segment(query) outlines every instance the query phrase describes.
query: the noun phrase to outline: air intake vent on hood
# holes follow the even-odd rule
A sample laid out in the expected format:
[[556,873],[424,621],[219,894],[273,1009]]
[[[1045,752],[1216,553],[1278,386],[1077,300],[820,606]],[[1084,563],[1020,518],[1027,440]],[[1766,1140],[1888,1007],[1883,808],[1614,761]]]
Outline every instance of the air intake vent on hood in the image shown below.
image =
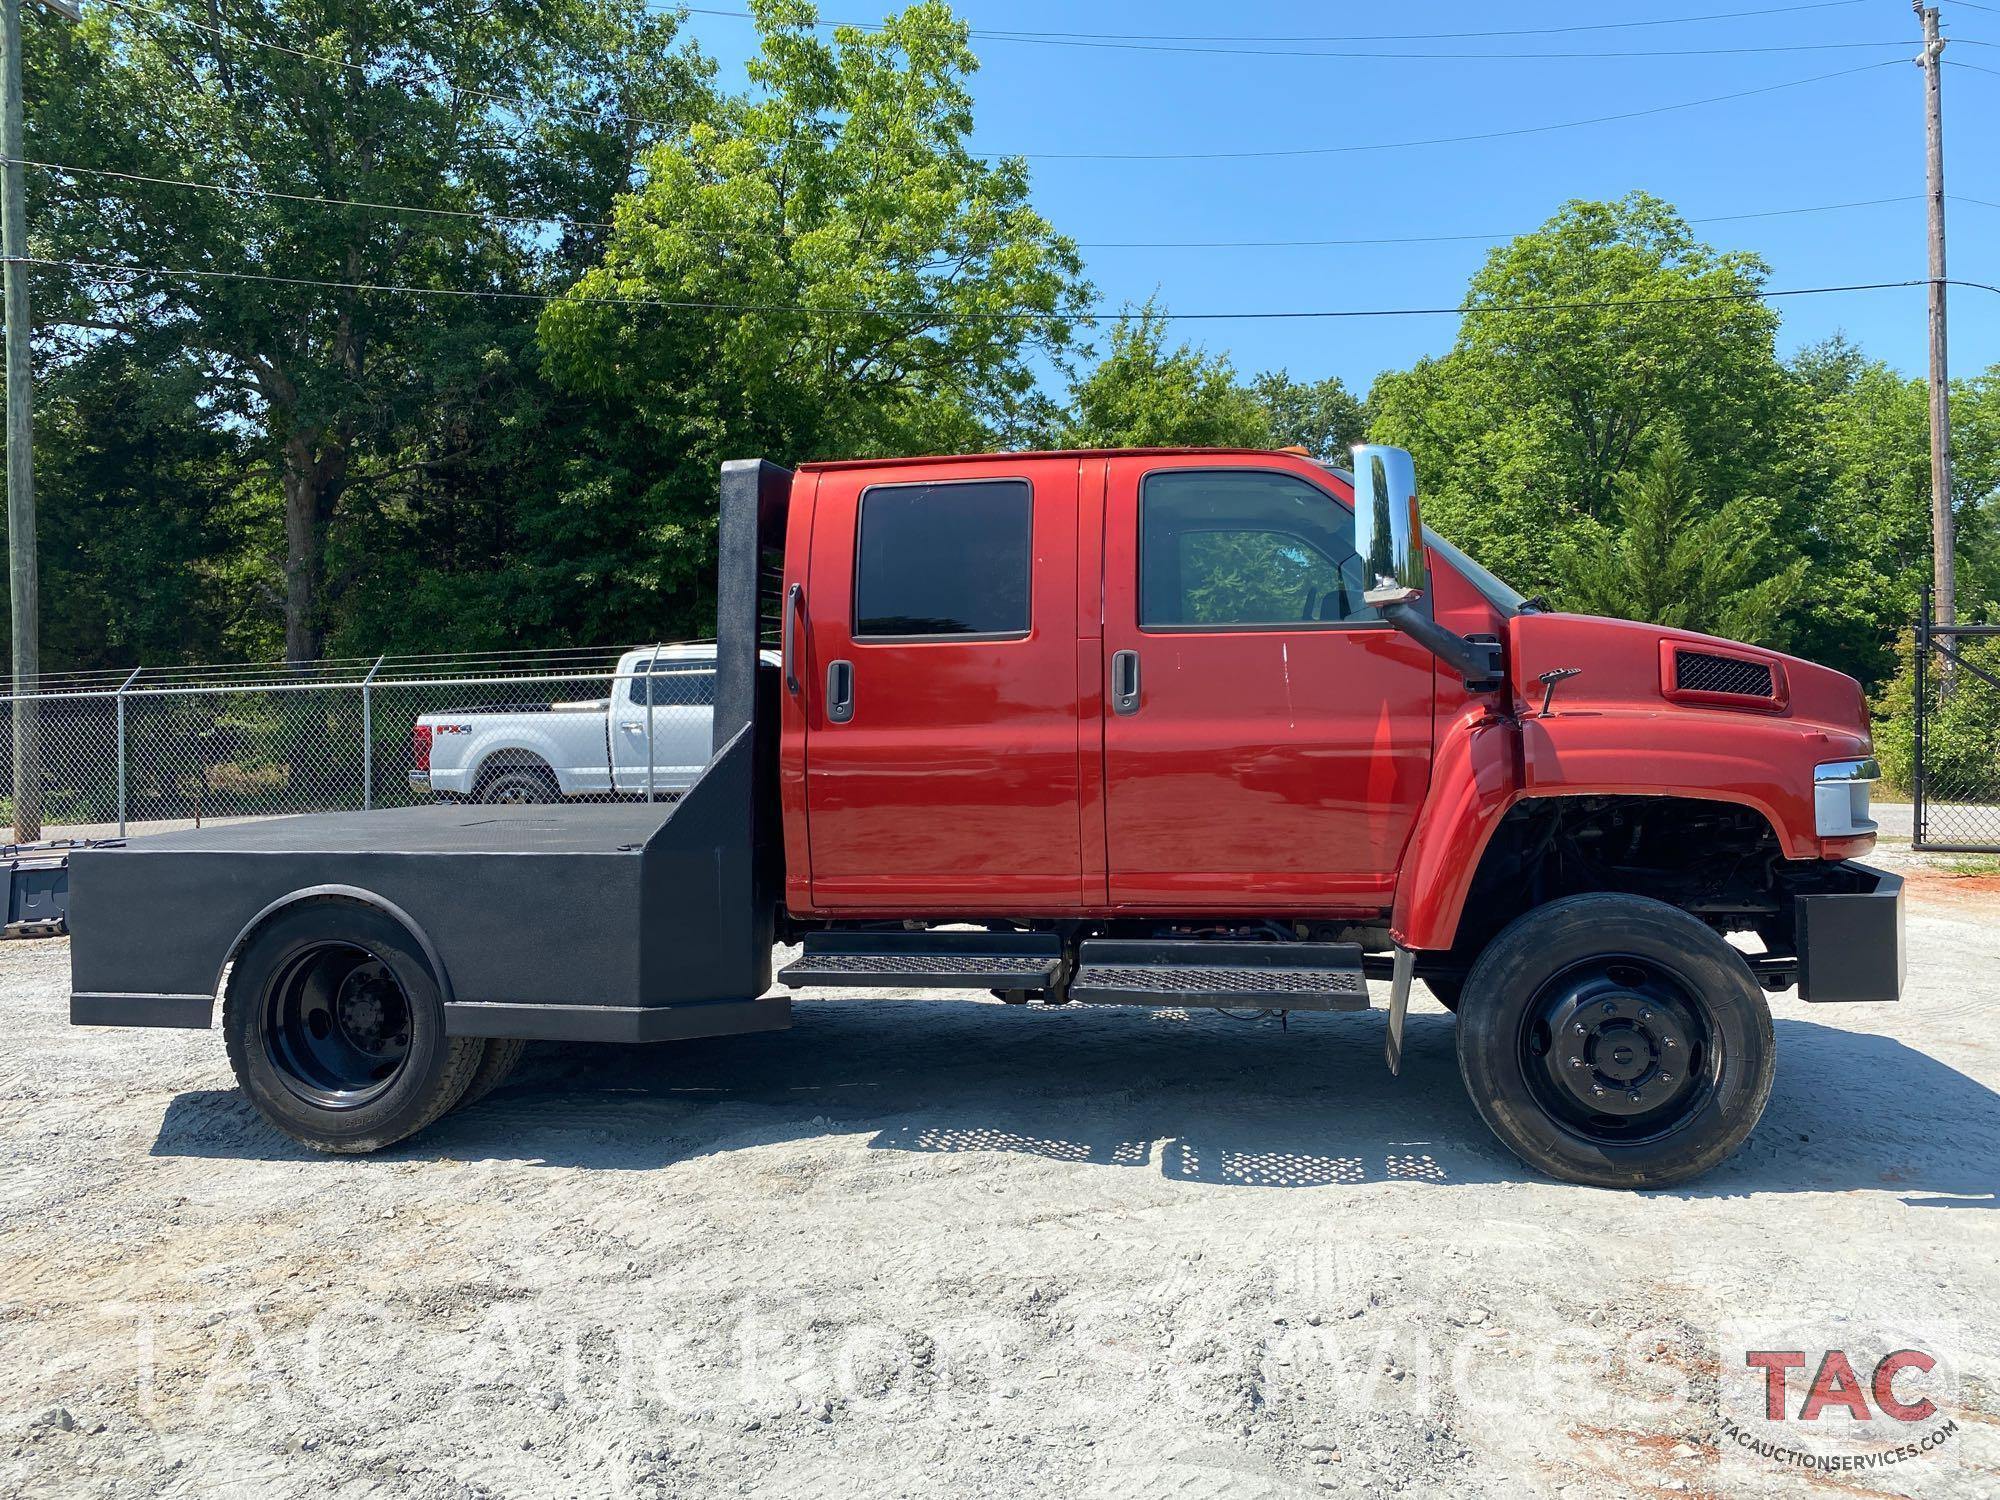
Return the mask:
[[1681,692],[1722,694],[1769,701],[1776,695],[1773,672],[1768,664],[1689,649],[1678,649],[1675,653],[1674,686]]

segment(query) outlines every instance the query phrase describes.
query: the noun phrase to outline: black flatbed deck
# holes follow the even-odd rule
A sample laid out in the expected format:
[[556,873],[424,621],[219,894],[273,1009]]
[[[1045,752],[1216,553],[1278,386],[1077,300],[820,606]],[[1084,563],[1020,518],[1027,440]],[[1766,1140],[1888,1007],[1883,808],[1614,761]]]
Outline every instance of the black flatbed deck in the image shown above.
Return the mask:
[[722,478],[716,681],[711,760],[678,801],[511,807],[449,804],[244,821],[149,835],[75,850],[70,859],[71,1017],[74,1024],[208,1027],[231,959],[279,913],[303,903],[355,903],[377,909],[412,936],[441,992],[447,1034],[640,1042],[784,1027],[790,1001],[766,998],[783,865],[776,757],[780,672],[760,651],[760,632],[779,608],[761,561],[783,547],[790,474],[766,463],[726,464]]
[[642,847],[676,811],[674,802],[538,806],[439,805],[357,812],[325,813],[227,823],[128,838],[124,843],[130,854],[540,854],[573,855],[630,853]]

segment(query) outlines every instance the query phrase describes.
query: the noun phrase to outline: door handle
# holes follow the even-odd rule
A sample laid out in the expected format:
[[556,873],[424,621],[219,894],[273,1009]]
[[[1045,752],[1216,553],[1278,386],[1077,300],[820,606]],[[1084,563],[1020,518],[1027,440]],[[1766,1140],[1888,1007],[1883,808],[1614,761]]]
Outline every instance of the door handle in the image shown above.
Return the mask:
[[1138,653],[1134,650],[1122,650],[1114,653],[1111,665],[1111,690],[1113,711],[1117,714],[1127,716],[1138,713],[1140,705],[1140,667]]
[[620,725],[621,729],[630,732],[642,732],[645,726],[641,721],[623,721]]
[[828,720],[833,723],[847,723],[852,719],[854,711],[854,671],[852,663],[846,660],[836,660],[830,664],[828,672],[826,712]]
[[787,691],[796,697],[800,691],[800,685],[795,668],[795,651],[794,620],[800,613],[803,600],[803,585],[795,582],[789,586],[786,598],[782,628],[781,655],[783,675]]

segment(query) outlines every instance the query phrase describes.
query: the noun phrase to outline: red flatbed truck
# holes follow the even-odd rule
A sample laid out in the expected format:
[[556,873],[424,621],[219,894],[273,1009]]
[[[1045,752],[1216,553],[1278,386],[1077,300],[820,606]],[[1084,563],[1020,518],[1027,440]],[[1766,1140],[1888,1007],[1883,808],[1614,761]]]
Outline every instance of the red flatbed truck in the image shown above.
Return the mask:
[[666,1040],[785,1027],[790,999],[769,997],[774,941],[804,945],[779,980],[806,990],[979,989],[1022,1003],[1367,1009],[1366,977],[1392,980],[1387,1050],[1396,1067],[1408,990],[1419,979],[1457,1015],[1460,1065],[1473,1102],[1504,1143],[1537,1169],[1577,1182],[1640,1188],[1684,1179],[1726,1158],[1757,1124],[1775,1064],[1767,989],[1813,1002],[1898,999],[1904,967],[1900,881],[1854,861],[1872,848],[1870,727],[1858,684],[1820,665],[1687,632],[1544,611],[1420,525],[1410,455],[1364,445],[1350,474],[1290,452],[1154,449],[723,467],[714,759],[675,805],[436,808],[305,817],[145,837],[72,855],[73,1023],[210,1026],[218,991],[229,1054],[245,1093],[278,1129],[329,1152],[378,1150],[492,1086],[529,1039]]

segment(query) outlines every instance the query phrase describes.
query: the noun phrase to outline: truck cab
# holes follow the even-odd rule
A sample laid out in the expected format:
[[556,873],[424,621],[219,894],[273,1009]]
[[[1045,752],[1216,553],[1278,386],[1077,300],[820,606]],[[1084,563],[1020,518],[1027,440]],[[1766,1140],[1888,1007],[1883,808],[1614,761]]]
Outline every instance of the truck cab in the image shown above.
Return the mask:
[[[1866,758],[1869,727],[1858,686],[1842,675],[1770,652],[1650,626],[1545,613],[1433,535],[1420,618],[1463,639],[1494,643],[1508,675],[1473,684],[1375,606],[1356,538],[1353,478],[1295,453],[1206,450],[1084,453],[806,466],[794,482],[784,574],[796,636],[781,725],[787,910],[800,917],[925,917],[952,914],[1257,916],[1387,926],[1395,912],[1417,948],[1450,947],[1466,893],[1433,866],[1432,845],[1450,848],[1452,875],[1469,874],[1497,822],[1530,797],[1659,799],[1650,810],[1685,818],[1728,805],[1756,813],[1782,859],[1845,860],[1873,847],[1863,781],[1832,823],[1819,815],[1817,768]],[[1469,829],[1447,809],[1463,801],[1480,813]]]
[[1349,472],[1282,450],[1115,450],[776,465],[735,462],[723,468],[711,755],[677,803],[349,813],[159,836],[73,856],[73,1019],[81,1024],[209,1024],[217,988],[238,1079],[271,1123],[320,1150],[372,1151],[490,1087],[526,1039],[668,1040],[786,1026],[791,1000],[771,987],[774,942],[799,945],[779,984],[818,995],[910,988],[984,992],[1025,1007],[1096,1004],[1338,1012],[1370,1009],[1369,979],[1388,980],[1386,1059],[1399,1067],[1404,1011],[1418,981],[1457,1015],[1460,1070],[1481,1117],[1528,1164],[1569,1181],[1639,1188],[1683,1180],[1726,1158],[1754,1129],[1772,1085],[1775,1051],[1766,991],[1817,1002],[1897,999],[1904,974],[1900,881],[1856,861],[1874,845],[1868,713],[1851,678],[1781,653],[1668,628],[1546,612],[1422,526],[1410,455],[1364,444]]

